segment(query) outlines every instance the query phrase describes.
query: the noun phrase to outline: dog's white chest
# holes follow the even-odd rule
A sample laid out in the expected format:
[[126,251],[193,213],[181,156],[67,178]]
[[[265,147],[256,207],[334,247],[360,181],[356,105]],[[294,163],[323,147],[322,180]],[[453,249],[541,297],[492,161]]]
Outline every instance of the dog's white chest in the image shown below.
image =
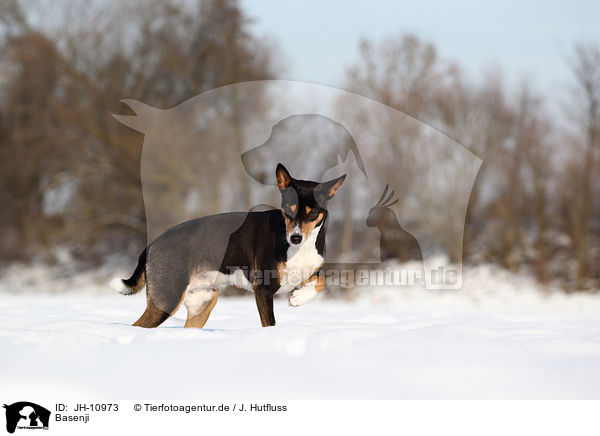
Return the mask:
[[311,277],[311,275],[323,264],[324,258],[318,252],[316,245],[317,235],[321,227],[315,229],[303,244],[297,246],[289,246],[287,253],[287,261],[281,273],[280,282],[280,287],[277,292],[289,292]]

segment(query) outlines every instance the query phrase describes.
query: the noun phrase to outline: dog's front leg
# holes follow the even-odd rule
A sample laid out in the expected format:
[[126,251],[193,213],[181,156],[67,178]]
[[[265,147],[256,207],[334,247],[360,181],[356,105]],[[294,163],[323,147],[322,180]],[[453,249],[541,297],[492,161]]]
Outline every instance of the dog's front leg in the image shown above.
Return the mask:
[[255,297],[263,328],[264,327],[271,326],[275,326],[275,320],[273,306],[274,293],[270,288],[259,287],[255,289]]
[[289,305],[295,307],[302,305],[314,298],[318,293],[324,289],[325,285],[325,281],[323,277],[319,274],[314,275],[299,288],[292,292],[289,298]]

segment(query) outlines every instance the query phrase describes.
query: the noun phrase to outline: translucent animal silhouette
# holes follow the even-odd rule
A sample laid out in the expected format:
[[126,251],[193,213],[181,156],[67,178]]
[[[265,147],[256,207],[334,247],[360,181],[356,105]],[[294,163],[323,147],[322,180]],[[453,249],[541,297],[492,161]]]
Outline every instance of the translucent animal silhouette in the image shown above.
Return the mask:
[[423,261],[422,253],[419,244],[414,236],[401,227],[394,212],[391,207],[399,201],[399,199],[393,200],[395,193],[393,189],[388,195],[389,185],[387,184],[378,202],[370,209],[366,224],[370,227],[377,227],[380,232],[380,257],[382,262],[393,259],[395,259],[401,262],[406,262],[414,260]]

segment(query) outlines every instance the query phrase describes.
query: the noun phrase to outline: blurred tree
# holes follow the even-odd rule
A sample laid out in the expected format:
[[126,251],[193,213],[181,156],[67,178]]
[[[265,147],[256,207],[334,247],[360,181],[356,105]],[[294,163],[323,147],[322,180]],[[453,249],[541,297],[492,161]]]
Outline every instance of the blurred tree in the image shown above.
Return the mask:
[[[552,179],[556,177],[554,142],[558,128],[548,121],[551,117],[542,99],[526,81],[514,95],[508,95],[498,71],[483,76],[479,84],[467,83],[459,67],[439,58],[434,47],[413,35],[406,35],[376,43],[361,41],[358,61],[348,70],[347,81],[349,89],[401,110],[448,135],[481,157],[484,161],[472,192],[467,213],[463,252],[467,259],[477,261],[492,260],[512,269],[530,265],[541,280],[549,280],[548,263],[553,254],[548,234],[551,228],[558,229],[558,220],[551,220],[552,200],[550,192]],[[411,147],[423,146],[422,132],[396,125],[382,127],[387,132],[386,145],[396,144],[399,153]],[[404,176],[395,182],[405,187],[415,183],[422,171],[411,162],[400,162],[392,159],[390,163]],[[461,242],[446,240],[444,234],[452,223],[446,215],[438,224],[440,245],[454,261],[460,252]],[[420,220],[432,220],[426,210]],[[388,174],[393,170],[389,168],[382,173]]]
[[[34,25],[30,17],[44,14],[43,5],[15,0],[0,3],[0,199],[3,205],[0,215],[3,231],[0,235],[0,259],[10,260],[41,254],[50,261],[57,245],[72,247],[73,254],[83,258],[130,248],[136,252],[145,242],[145,222],[139,170],[142,137],[114,120],[110,114],[122,112],[120,98],[133,98],[161,108],[171,107],[206,90],[234,82],[270,78],[273,74],[272,49],[266,41],[256,38],[249,30],[249,21],[236,0],[206,1],[149,0],[123,4],[101,2],[56,2],[53,6],[53,21],[43,20],[44,28]],[[224,104],[236,112],[235,96]]]
[[[566,168],[570,175],[569,179],[574,188],[568,198],[562,198],[567,204],[565,208],[568,212],[568,220],[571,236],[575,245],[577,265],[577,288],[583,288],[587,277],[599,278],[598,230],[600,230],[598,220],[598,161],[597,156],[600,139],[599,135],[600,127],[600,49],[597,45],[587,44],[577,44],[569,64],[573,75],[574,81],[571,91],[572,100],[567,109],[567,116],[575,123],[576,129],[574,144],[580,144],[579,148],[574,147],[573,153],[569,157],[570,164]],[[595,250],[591,250],[592,225],[596,230],[594,245]]]

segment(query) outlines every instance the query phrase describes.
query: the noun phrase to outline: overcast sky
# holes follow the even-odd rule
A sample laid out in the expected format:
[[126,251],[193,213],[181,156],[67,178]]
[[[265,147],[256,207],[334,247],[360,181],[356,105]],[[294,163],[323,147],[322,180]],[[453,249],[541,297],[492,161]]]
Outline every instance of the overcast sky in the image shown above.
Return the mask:
[[423,0],[408,2],[387,0],[354,2],[338,0],[326,1],[313,0],[277,2],[262,0],[241,0],[246,12],[255,19],[254,31],[272,36],[285,56],[287,71],[282,78],[341,86],[344,72],[357,57],[357,43],[362,36],[375,40],[407,32],[412,32],[435,44],[443,58],[457,61],[471,77],[475,78],[485,70],[501,68],[511,85],[526,77],[537,83],[540,91],[551,94],[565,85],[570,78],[563,59],[575,41],[594,41],[600,44],[600,1],[571,0],[567,1],[519,1],[511,0],[495,3],[470,0],[454,0],[446,2]]

